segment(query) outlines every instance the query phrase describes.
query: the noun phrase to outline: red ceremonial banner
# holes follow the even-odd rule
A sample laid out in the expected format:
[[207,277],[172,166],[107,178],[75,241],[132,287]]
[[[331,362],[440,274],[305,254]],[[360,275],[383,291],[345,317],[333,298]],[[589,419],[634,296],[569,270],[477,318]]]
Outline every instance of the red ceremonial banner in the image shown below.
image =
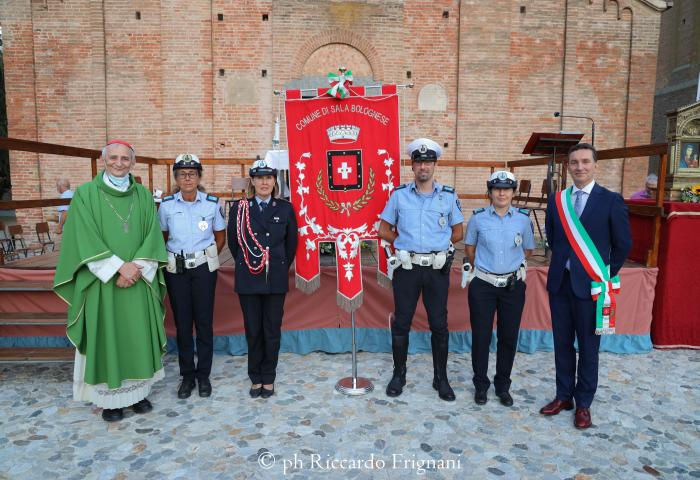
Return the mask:
[[[327,94],[325,89],[318,89],[315,98],[302,98],[300,90],[286,90],[285,110],[290,164],[290,180],[291,200],[296,210],[300,237],[296,259],[296,287],[310,294],[320,286],[320,273],[319,242],[335,242],[337,266],[337,304],[349,312],[361,306],[363,291],[360,258],[360,243],[364,240],[378,240],[379,217],[391,193],[400,181],[400,143],[397,89],[393,84],[374,88],[376,95],[367,95],[364,87],[347,87],[350,95],[343,99],[334,98]],[[379,279],[386,281],[386,256],[383,248],[378,248]]]

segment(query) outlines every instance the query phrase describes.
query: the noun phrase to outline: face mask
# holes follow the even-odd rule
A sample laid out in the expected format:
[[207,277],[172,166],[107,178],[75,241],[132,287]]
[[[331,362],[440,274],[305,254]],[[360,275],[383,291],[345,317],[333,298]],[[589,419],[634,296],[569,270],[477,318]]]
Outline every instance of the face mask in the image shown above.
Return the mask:
[[114,185],[118,187],[122,187],[129,183],[129,176],[128,174],[123,177],[116,177],[108,173],[107,175],[110,182]]

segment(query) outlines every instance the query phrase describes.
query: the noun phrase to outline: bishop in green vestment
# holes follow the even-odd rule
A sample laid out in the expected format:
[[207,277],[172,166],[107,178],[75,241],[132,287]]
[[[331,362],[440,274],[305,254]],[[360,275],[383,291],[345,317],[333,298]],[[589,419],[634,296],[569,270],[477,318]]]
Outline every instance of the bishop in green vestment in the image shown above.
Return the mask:
[[153,408],[146,398],[153,383],[164,377],[162,359],[166,344],[163,298],[166,291],[161,267],[167,263],[167,256],[155,206],[150,192],[135,181],[129,172],[135,161],[134,149],[123,141],[112,141],[102,150],[105,167],[93,180],[78,187],[71,203],[71,214],[65,225],[59,261],[56,271],[54,290],[68,305],[67,336],[76,348],[76,361],[74,371],[74,400],[89,401],[103,408],[103,418],[108,421],[120,420],[123,416],[122,408],[131,406],[137,414],[149,411]]

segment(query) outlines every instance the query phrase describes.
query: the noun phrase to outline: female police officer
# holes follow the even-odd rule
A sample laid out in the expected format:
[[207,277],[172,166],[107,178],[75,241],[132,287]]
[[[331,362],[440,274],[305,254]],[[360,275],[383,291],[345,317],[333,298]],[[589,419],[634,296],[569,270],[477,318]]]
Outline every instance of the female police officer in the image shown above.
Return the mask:
[[[217,197],[200,191],[202,167],[197,155],[185,154],[177,157],[172,170],[177,185],[176,194],[164,197],[159,212],[160,223],[168,252],[168,264],[164,275],[177,330],[177,338],[180,372],[183,378],[178,390],[178,397],[182,399],[190,397],[197,378],[200,397],[210,397],[212,389],[209,379],[213,353],[213,313],[218,264],[218,254],[225,244],[225,223]],[[197,364],[195,367],[192,332],[193,321],[196,329]]]
[[493,173],[487,183],[488,194],[492,204],[488,207],[475,210],[468,224],[465,242],[465,271],[470,273],[463,277],[462,287],[473,277],[468,292],[468,298],[472,331],[472,363],[474,374],[475,402],[481,405],[487,403],[487,392],[491,382],[487,376],[490,344],[492,335],[494,313],[497,312],[497,361],[494,382],[496,394],[504,406],[512,406],[513,400],[509,393],[510,377],[516,350],[520,323],[525,299],[525,281],[526,260],[534,248],[534,236],[528,210],[513,208],[511,204],[517,185],[514,175],[506,171],[498,171]]
[[275,179],[278,172],[266,164],[265,160],[257,160],[250,171],[251,185],[248,190],[248,198],[236,202],[230,211],[228,227],[229,248],[235,260],[235,290],[238,294],[243,314],[248,350],[248,374],[252,384],[249,392],[250,396],[267,398],[273,395],[281,336],[281,328],[285,296],[288,289],[288,271],[295,257],[297,241],[297,227],[295,214],[291,203],[275,197],[278,190]]

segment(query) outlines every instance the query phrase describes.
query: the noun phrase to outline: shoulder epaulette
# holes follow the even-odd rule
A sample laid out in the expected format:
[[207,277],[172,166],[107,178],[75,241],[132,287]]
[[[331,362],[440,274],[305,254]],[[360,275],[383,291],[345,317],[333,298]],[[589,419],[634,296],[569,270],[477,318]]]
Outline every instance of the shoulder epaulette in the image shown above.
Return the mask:
[[399,190],[407,187],[408,184],[402,184],[394,188],[394,190]]
[[174,199],[174,195],[169,195],[162,198],[161,202],[166,202]]
[[209,195],[211,194],[207,195],[206,200],[211,202],[218,203],[219,199],[220,198],[214,195]]
[[473,214],[477,214],[485,211],[487,209],[483,208],[481,208],[473,210]]
[[454,187],[449,186],[447,185],[443,185],[442,190],[443,191],[451,193],[454,193],[455,191]]
[[520,208],[519,207],[518,212],[527,216],[529,216],[530,212],[530,210],[525,208]]

